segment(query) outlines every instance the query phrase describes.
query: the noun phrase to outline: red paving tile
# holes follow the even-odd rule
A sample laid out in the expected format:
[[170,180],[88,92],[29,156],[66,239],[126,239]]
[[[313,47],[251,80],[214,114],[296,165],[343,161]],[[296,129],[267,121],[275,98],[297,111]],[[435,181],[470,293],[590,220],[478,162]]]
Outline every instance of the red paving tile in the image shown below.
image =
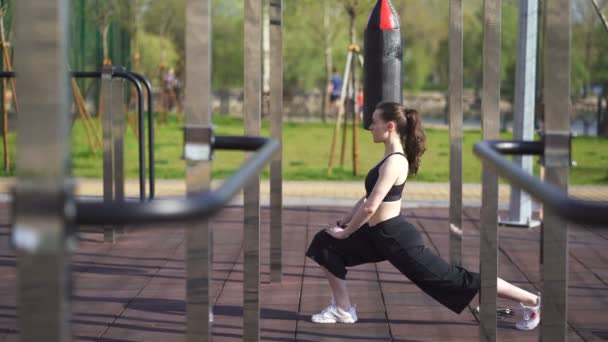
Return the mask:
[[[269,235],[268,210],[262,210],[261,240],[261,340],[268,341],[469,341],[478,339],[478,321],[468,308],[460,316],[441,306],[421,291],[387,262],[353,268],[348,273],[350,295],[358,310],[360,321],[354,325],[318,325],[310,322],[310,316],[329,304],[329,288],[321,269],[303,254],[314,234],[327,222],[332,222],[346,210],[344,208],[285,208],[283,242],[283,283],[275,284],[269,283]],[[115,244],[104,243],[100,233],[81,233],[79,246],[72,258],[73,281],[74,289],[72,294],[73,334],[76,341],[179,341],[185,338],[185,239],[183,226],[173,225],[169,228],[160,226],[144,230],[127,228],[127,233],[119,235]],[[608,340],[608,233],[574,225],[570,231],[569,341]],[[243,264],[242,259],[242,208],[229,206],[213,219],[214,235],[214,257],[212,290],[215,318],[213,329],[214,341],[242,341]],[[539,229],[500,228],[499,276],[531,290],[539,287]],[[0,226],[0,341],[19,340],[16,325],[16,268],[14,254],[9,245],[9,226]],[[420,228],[429,249],[444,257],[448,254],[447,209],[435,208],[415,208],[405,212],[406,218]],[[479,270],[479,208],[466,208],[463,219],[463,264],[472,270]],[[498,321],[498,340],[532,341],[538,339],[538,332],[521,332],[514,329],[514,320]],[[1,205],[0,212],[7,212]]]

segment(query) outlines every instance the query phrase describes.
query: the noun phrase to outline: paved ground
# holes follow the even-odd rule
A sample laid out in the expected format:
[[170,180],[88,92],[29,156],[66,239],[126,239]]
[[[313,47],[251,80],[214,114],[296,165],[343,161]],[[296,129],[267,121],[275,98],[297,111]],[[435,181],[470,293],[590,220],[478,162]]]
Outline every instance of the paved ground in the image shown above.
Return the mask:
[[[478,341],[478,322],[470,307],[458,316],[444,308],[424,294],[386,262],[353,268],[349,273],[349,286],[360,315],[360,322],[354,325],[318,325],[310,323],[310,316],[328,303],[328,287],[319,267],[304,256],[305,249],[319,226],[335,219],[345,208],[304,206],[288,208],[284,210],[283,283],[270,284],[268,273],[268,210],[262,210],[262,278],[261,341]],[[165,225],[137,231],[129,230],[113,244],[104,243],[100,233],[80,233],[80,245],[73,255],[73,334],[76,341],[183,341],[185,336],[185,246],[183,225]],[[570,229],[568,325],[569,341],[595,341],[608,338],[608,232],[577,226]],[[215,321],[213,333],[214,341],[242,341],[243,270],[242,259],[242,207],[234,206],[225,209],[211,221],[216,236],[214,240],[213,290]],[[539,229],[500,228],[499,274],[507,280],[533,291],[540,288],[539,269]],[[9,243],[10,232],[8,206],[0,203],[0,341],[17,341],[18,336],[15,288],[16,261]],[[403,214],[420,229],[428,247],[444,257],[447,252],[447,209],[434,207],[406,209]],[[479,270],[479,208],[466,208],[464,212],[464,265],[473,270]],[[521,332],[514,329],[514,320],[498,321],[499,340],[538,341],[538,332]]]

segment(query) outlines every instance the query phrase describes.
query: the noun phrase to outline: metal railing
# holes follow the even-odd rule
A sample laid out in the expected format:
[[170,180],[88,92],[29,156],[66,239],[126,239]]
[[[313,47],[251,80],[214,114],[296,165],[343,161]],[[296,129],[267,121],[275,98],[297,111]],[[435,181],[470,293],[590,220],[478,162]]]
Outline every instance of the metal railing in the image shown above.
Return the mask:
[[559,189],[549,183],[544,182],[525,172],[513,162],[501,155],[543,155],[543,142],[517,141],[483,141],[474,144],[474,151],[476,155],[499,174],[513,184],[523,189],[557,214],[562,217],[574,223],[582,223],[596,225],[608,225],[608,202],[601,202],[573,199]]
[[[131,72],[122,67],[112,67],[112,75],[130,81],[135,88],[138,96],[138,132],[139,134],[138,145],[140,192],[140,201],[145,199],[145,163],[144,124],[143,110],[144,104],[142,83],[147,92],[148,120],[148,163],[149,199],[152,200],[155,196],[155,164],[154,141],[153,99],[153,89],[148,79],[142,75],[137,73]],[[72,71],[71,76],[75,78],[101,78],[102,71]],[[0,71],[0,78],[15,78],[17,73],[13,71]]]
[[[129,81],[134,87],[137,93],[138,101],[138,148],[139,170],[139,178],[140,198],[141,202],[145,200],[145,156],[144,131],[144,120],[143,109],[144,105],[143,96],[143,89],[140,81],[144,84],[148,92],[148,113],[149,169],[150,194],[149,199],[154,199],[154,155],[153,116],[152,107],[150,106],[152,94],[152,89],[150,84],[143,76],[131,72],[122,67],[110,67],[112,77],[122,78]],[[71,73],[72,77],[79,78],[102,78],[102,71],[76,71]]]
[[[542,315],[540,336],[542,341],[565,341],[567,337],[568,259],[568,226],[567,221],[599,226],[608,224],[608,202],[597,202],[570,198],[567,194],[567,177],[555,177],[556,169],[563,174],[570,164],[570,135],[565,132],[551,132],[541,141],[509,141],[487,140],[474,144],[474,153],[482,160],[485,172],[500,175],[532,196],[542,202],[544,211],[541,229],[540,254],[542,287]],[[543,165],[549,173],[546,181],[542,181],[528,173],[503,155],[537,155],[542,157]],[[482,290],[493,286],[492,281],[496,279],[496,259],[485,258],[482,251],[480,266],[482,273]],[[482,248],[487,244],[486,254],[490,248],[496,250],[498,246],[497,226],[486,221],[480,227]],[[488,334],[480,334],[481,340],[487,341],[496,340],[495,329],[496,319],[487,314],[480,318],[480,331]],[[496,305],[496,298],[481,298],[480,311],[491,311]],[[488,204],[482,201],[482,209]],[[549,182],[557,182],[555,185]]]
[[181,199],[159,199],[154,201],[142,203],[132,202],[110,203],[78,202],[74,221],[78,224],[132,224],[130,225],[180,221],[192,219],[200,219],[218,211],[253,177],[268,163],[279,149],[280,145],[277,141],[267,138],[253,137],[216,136],[212,147],[216,150],[230,150],[257,151],[246,163],[216,190]]

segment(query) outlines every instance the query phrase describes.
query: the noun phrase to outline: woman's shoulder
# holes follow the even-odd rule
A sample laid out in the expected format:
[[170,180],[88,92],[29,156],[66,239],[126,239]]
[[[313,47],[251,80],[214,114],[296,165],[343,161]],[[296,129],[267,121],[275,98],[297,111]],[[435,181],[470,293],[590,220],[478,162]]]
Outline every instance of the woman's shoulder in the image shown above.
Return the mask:
[[407,168],[409,165],[407,158],[404,154],[400,153],[394,153],[387,156],[381,161],[380,165],[383,169],[388,167],[392,168],[394,167],[399,168],[403,167]]
[[384,157],[383,161],[395,161],[399,162],[403,161],[407,162],[407,156],[402,152],[394,152]]

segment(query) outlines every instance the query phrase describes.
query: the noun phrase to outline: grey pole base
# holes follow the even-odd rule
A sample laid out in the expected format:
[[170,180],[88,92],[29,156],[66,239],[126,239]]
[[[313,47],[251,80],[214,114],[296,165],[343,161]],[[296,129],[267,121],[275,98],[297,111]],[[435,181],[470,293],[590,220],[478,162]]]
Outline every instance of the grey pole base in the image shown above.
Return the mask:
[[540,226],[541,222],[537,220],[533,220],[519,221],[515,221],[503,220],[499,219],[498,222],[499,225],[504,226],[516,227],[525,228],[532,228]]

